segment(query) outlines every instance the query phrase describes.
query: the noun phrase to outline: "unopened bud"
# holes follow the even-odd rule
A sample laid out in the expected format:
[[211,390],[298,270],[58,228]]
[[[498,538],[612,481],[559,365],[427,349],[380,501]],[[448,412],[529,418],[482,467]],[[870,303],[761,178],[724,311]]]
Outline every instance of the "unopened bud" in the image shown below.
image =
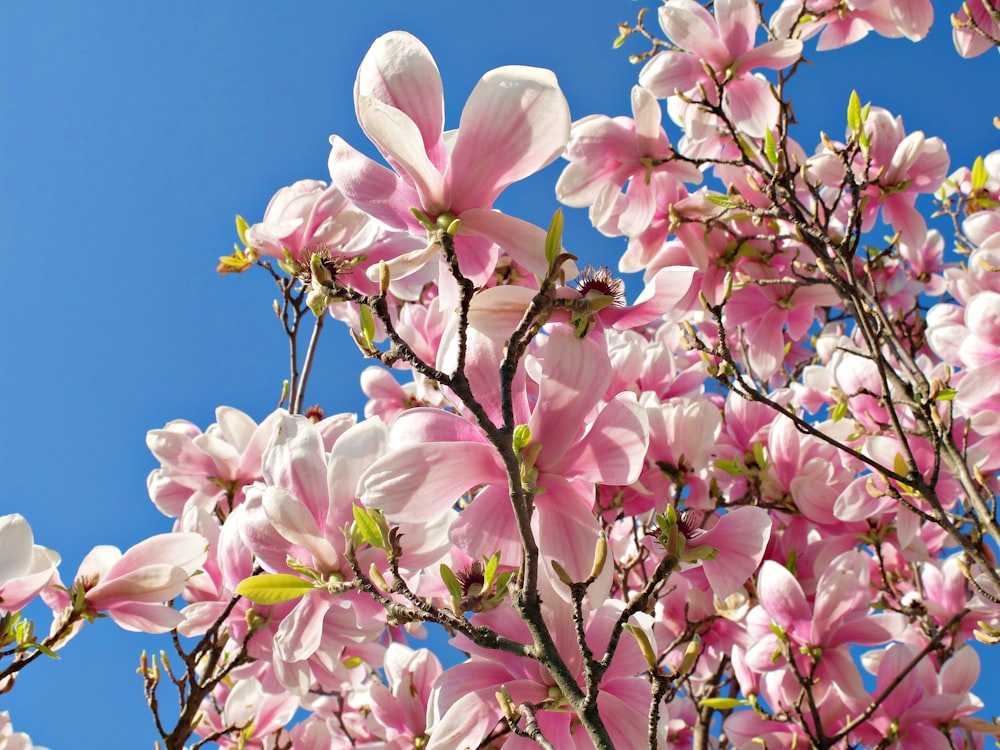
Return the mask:
[[683,675],[687,674],[692,670],[696,663],[700,652],[700,638],[697,635],[693,640],[689,642],[686,648],[680,664],[677,670],[679,674]]
[[652,644],[644,630],[632,624],[624,624],[624,629],[628,631],[634,638],[644,659],[649,667],[654,670],[658,668],[658,659]]
[[574,582],[567,572],[560,563],[554,560],[551,561],[551,566],[559,579],[566,585],[572,587]]
[[380,260],[379,265],[379,286],[381,295],[385,295],[388,291],[391,279],[391,275],[389,267],[384,260]]
[[596,544],[594,560],[590,574],[587,580],[592,582],[598,578],[602,573],[607,559],[608,549],[608,543],[606,535],[602,529]]
[[391,593],[391,588],[377,567],[375,563],[372,563],[369,570],[369,578],[376,587],[385,593]]

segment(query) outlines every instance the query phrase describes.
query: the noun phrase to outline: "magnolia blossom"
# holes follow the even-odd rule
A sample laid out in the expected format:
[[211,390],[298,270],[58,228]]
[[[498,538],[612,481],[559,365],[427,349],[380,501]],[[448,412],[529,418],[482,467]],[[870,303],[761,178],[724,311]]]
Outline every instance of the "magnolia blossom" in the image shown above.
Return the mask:
[[35,544],[31,527],[23,516],[17,513],[0,516],[0,615],[18,612],[42,590],[56,574],[56,569],[60,561],[60,556],[52,550]]
[[807,4],[801,0],[785,0],[770,19],[771,26],[780,37],[793,36],[803,39],[808,39],[819,33],[818,50],[831,50],[860,41],[872,30],[883,36],[891,38],[903,36],[912,41],[919,41],[927,35],[933,22],[933,8],[931,0],[845,0],[810,0]]
[[38,745],[33,745],[29,736],[22,732],[14,732],[9,714],[6,710],[0,713],[0,750],[48,750]]
[[[422,234],[427,230],[414,215],[413,209],[445,228],[458,218],[455,246],[463,272],[479,284],[493,272],[500,247],[531,272],[545,274],[544,229],[492,209],[494,201],[507,186],[542,169],[561,154],[569,137],[570,117],[567,103],[552,71],[522,66],[501,67],[485,74],[466,102],[457,132],[443,132],[443,90],[439,72],[427,48],[411,34],[395,31],[378,38],[362,62],[355,85],[355,106],[361,127],[393,168],[380,166],[336,136],[331,137],[330,172],[333,183],[360,209],[393,229]],[[392,279],[405,276],[428,263],[439,251],[433,243],[426,249],[388,261]]]
[[[118,548],[108,545],[95,547],[82,561],[72,584],[83,588],[85,601],[93,613],[106,612],[122,629],[152,633],[165,633],[179,626],[183,619],[182,613],[166,605],[183,591],[189,579],[206,559],[208,544],[204,537],[196,533],[181,532],[154,536],[137,544],[122,554]],[[50,589],[45,600],[54,610],[70,606],[70,595],[62,590]]]
[[755,39],[760,20],[757,4],[752,0],[724,0],[715,3],[715,17],[693,0],[672,0],[659,8],[659,22],[666,36],[681,49],[677,51],[661,51],[650,60],[640,73],[639,82],[655,95],[664,99],[679,92],[695,98],[700,98],[699,85],[712,103],[718,103],[716,86],[721,85],[723,92],[722,105],[736,128],[753,137],[761,137],[778,119],[779,103],[772,93],[767,81],[750,73],[755,68],[781,69],[795,62],[801,54],[802,41],[790,39],[770,41],[756,47]]

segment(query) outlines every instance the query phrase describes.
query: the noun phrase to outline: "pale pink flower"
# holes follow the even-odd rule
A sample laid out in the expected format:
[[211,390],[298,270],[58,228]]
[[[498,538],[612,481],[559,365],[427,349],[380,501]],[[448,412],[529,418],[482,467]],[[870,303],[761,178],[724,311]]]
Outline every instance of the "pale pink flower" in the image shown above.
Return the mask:
[[931,0],[845,0],[785,0],[771,18],[770,23],[778,37],[793,36],[804,40],[822,32],[816,48],[821,51],[839,48],[860,41],[872,30],[885,37],[894,38],[902,36],[914,42],[921,40],[928,34],[933,22],[933,8]]
[[[896,613],[870,615],[871,595],[869,590],[870,572],[868,559],[857,551],[841,553],[824,571],[818,580],[814,602],[810,604],[796,578],[783,566],[771,560],[762,563],[757,586],[760,604],[747,615],[748,630],[756,642],[746,653],[746,664],[757,673],[784,669],[785,659],[773,657],[781,651],[782,640],[787,640],[789,656],[797,661],[800,673],[815,675],[816,685],[814,695],[819,702],[830,689],[835,689],[842,698],[864,700],[866,696],[861,679],[848,648],[851,644],[872,645],[886,642],[900,633],[906,622]],[[805,656],[813,648],[822,650],[814,669]]]
[[0,516],[0,613],[5,615],[19,611],[46,587],[55,574],[60,560],[60,556],[52,550],[35,544],[31,527],[23,516],[17,513]]
[[[313,253],[319,253],[333,270],[336,282],[364,294],[378,294],[378,284],[366,276],[366,270],[379,263],[423,246],[419,240],[405,233],[388,231],[355,206],[335,187],[316,180],[302,180],[280,189],[271,199],[262,221],[247,228],[246,237],[248,244],[259,253],[284,261],[286,250],[293,261],[308,267]],[[415,299],[424,283],[431,280],[426,273],[404,282],[395,282],[390,285],[390,292],[399,299]]]
[[[435,698],[435,709],[440,718],[432,727],[427,750],[452,750],[456,748],[477,747],[503,715],[494,694],[504,687],[515,705],[526,702],[538,705],[537,719],[545,737],[557,748],[591,748],[592,744],[548,672],[535,661],[479,647],[459,635],[452,643],[471,655],[470,660],[447,670],[440,679]],[[597,702],[608,731],[616,748],[646,747],[646,727],[650,695],[649,684],[642,675],[648,668],[636,645],[623,640],[601,681]],[[582,665],[570,605],[558,597],[543,592],[543,617],[556,646],[574,677],[582,677]],[[583,627],[589,647],[596,653],[604,653],[612,627],[624,606],[621,602],[610,600],[593,610],[585,609]],[[480,622],[519,642],[532,642],[527,627],[510,606],[476,615],[474,622]],[[512,736],[504,745],[526,750],[535,744]]]
[[867,669],[877,675],[876,694],[887,694],[868,723],[873,730],[870,741],[884,740],[878,745],[889,750],[946,750],[963,744],[959,734],[951,735],[947,728],[956,727],[996,735],[1000,730],[995,724],[970,716],[984,707],[982,701],[971,692],[979,676],[979,657],[972,647],[959,648],[937,671],[933,660],[922,658],[915,668],[904,673],[919,652],[920,647],[896,642],[883,651],[867,653],[861,658]]
[[591,223],[605,234],[633,236],[642,232],[652,220],[662,193],[672,193],[674,188],[652,178],[655,173],[667,176],[669,181],[700,183],[703,175],[694,165],[673,158],[674,152],[660,123],[662,110],[652,94],[639,85],[632,88],[633,118],[592,115],[573,123],[570,140],[564,156],[570,163],[563,171],[556,185],[556,197],[567,205],[576,207],[589,206]]
[[201,719],[194,730],[201,737],[231,730],[214,741],[224,748],[237,748],[241,750],[260,750],[266,747],[269,736],[281,729],[290,722],[299,706],[299,699],[285,691],[271,678],[267,680],[259,663],[242,668],[233,674],[233,679],[220,682],[212,696],[204,700],[201,707]]
[[[995,39],[1000,38],[1000,25],[990,16],[989,7],[1000,11],[1000,4],[995,0],[968,0],[961,4],[956,15],[959,22],[964,23],[969,21]],[[953,28],[953,41],[958,52],[962,57],[969,58],[978,56],[984,53],[994,46],[991,42],[973,29],[963,28]],[[971,10],[971,19],[966,10]]]
[[[589,574],[599,530],[592,509],[595,483],[629,484],[638,477],[647,446],[647,417],[630,393],[618,396],[593,415],[612,377],[605,345],[591,337],[577,339],[571,326],[559,325],[545,338],[544,357],[537,373],[538,395],[527,423],[531,435],[524,470],[536,489],[532,522],[541,549],[546,573],[550,574],[549,560],[555,559],[579,581]],[[505,470],[498,452],[472,422],[453,413],[427,409],[413,409],[400,415],[393,424],[389,451],[360,477],[361,499],[367,506],[382,509],[390,520],[434,524],[452,512],[453,504],[467,492],[479,490],[475,500],[459,514],[450,539],[475,558],[501,551],[504,564],[517,564],[520,549]],[[527,403],[523,394],[514,395],[518,405]]]
[[[122,629],[152,633],[165,633],[179,626],[184,618],[180,612],[167,605],[185,589],[190,578],[206,560],[208,543],[200,534],[185,532],[155,535],[135,545],[122,554],[118,548],[110,545],[97,546],[87,554],[81,563],[72,585],[82,587],[89,610],[94,613],[106,612]],[[54,590],[46,599],[52,609],[70,606],[70,597],[66,592]]]
[[386,682],[373,681],[368,690],[368,699],[364,709],[371,712],[370,721],[374,735],[385,738],[387,750],[401,750],[419,746],[418,740],[428,734],[428,707],[432,698],[432,691],[442,672],[442,667],[436,656],[428,649],[413,650],[399,643],[392,643],[386,650],[383,664]]
[[[673,96],[677,91],[699,99],[698,86],[702,86],[710,101],[716,103],[716,83],[723,86],[722,105],[736,127],[752,137],[763,137],[765,131],[778,120],[779,105],[767,81],[750,73],[755,68],[781,69],[795,62],[801,55],[802,41],[790,39],[770,41],[755,47],[755,39],[760,20],[757,4],[752,0],[719,0],[714,5],[714,19],[702,5],[690,0],[671,0],[659,8],[659,20],[665,34],[680,50],[661,51],[650,60],[640,73],[640,84],[660,98]],[[712,71],[711,77],[702,65],[707,65]]]
[[33,745],[29,736],[22,732],[14,732],[8,711],[0,711],[0,750],[48,750],[38,745]]
[[[492,273],[498,256],[497,244],[531,272],[545,274],[544,229],[492,210],[494,201],[507,186],[545,167],[561,154],[569,137],[570,119],[568,106],[553,73],[543,69],[520,66],[498,68],[485,74],[466,103],[457,132],[446,141],[443,129],[443,89],[437,66],[425,46],[410,34],[396,30],[377,39],[361,64],[355,86],[355,105],[361,127],[393,168],[387,170],[333,135],[329,164],[332,181],[354,204],[389,227],[421,235],[426,231],[410,211],[415,208],[433,221],[461,220],[455,243],[463,272],[479,284]],[[393,278],[405,276],[429,262],[438,250],[432,245],[426,250],[407,254],[389,262]]]

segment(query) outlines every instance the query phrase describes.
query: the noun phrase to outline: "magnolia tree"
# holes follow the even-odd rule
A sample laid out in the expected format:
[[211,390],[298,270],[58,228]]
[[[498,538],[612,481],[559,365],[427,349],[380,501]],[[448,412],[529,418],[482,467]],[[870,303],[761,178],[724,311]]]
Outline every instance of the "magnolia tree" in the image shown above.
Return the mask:
[[[900,117],[852,95],[831,135],[796,132],[786,90],[808,54],[853,43],[870,32],[919,41],[933,22],[930,0],[787,0],[768,18],[754,0],[672,0],[620,28],[616,45],[643,43],[630,116],[591,115],[575,121],[552,71],[515,65],[486,72],[467,100],[457,130],[444,130],[442,83],[431,52],[407,32],[377,38],[360,66],[354,90],[358,121],[386,163],[374,162],[338,136],[331,137],[330,183],[304,180],[278,190],[258,224],[237,219],[240,242],[219,271],[264,270],[281,290],[274,307],[292,347],[283,407],[259,421],[225,406],[207,429],[179,420],[149,433],[147,443],[160,465],[148,478],[149,497],[174,527],[127,550],[95,547],[72,577],[60,577],[57,553],[35,544],[28,521],[16,514],[0,517],[0,689],[10,690],[19,671],[55,652],[94,618],[108,616],[124,629],[171,634],[175,655],[140,660],[145,694],[164,747],[317,748],[980,748],[1000,727],[978,713],[979,656],[969,641],[1000,642],[997,498],[1000,480],[1000,150],[953,171],[942,140],[906,130]],[[596,231],[628,239],[616,271],[641,275],[644,291],[628,306],[614,270],[578,266],[561,241],[561,213],[545,229],[493,208],[503,190],[561,157],[568,162],[554,189],[559,202],[588,211]],[[305,408],[313,357],[328,317],[343,323],[373,366],[362,375],[365,417]],[[956,48],[967,57],[1000,45],[1000,2],[970,0],[952,18]],[[429,623],[450,634],[449,669],[416,641]],[[18,613],[37,596],[55,615],[46,636]],[[914,205],[920,195],[948,220],[945,238]],[[1,714],[0,747],[32,747]]]

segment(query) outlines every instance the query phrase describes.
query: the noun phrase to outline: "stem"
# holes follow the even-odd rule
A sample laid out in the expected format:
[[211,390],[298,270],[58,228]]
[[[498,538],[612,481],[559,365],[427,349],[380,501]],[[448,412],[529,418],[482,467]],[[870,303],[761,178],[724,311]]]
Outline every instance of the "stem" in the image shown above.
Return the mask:
[[326,316],[325,310],[315,321],[303,364],[302,370],[292,398],[290,404],[290,413],[297,414],[301,413],[307,383],[312,367],[320,335]]

